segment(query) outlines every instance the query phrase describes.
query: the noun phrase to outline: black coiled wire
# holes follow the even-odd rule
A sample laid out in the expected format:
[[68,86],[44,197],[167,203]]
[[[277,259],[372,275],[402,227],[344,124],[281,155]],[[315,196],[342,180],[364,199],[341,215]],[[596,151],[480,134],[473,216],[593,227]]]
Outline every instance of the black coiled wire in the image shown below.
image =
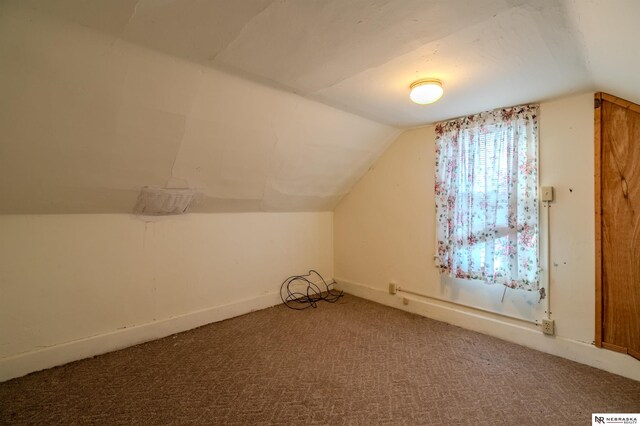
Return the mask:
[[[330,303],[334,303],[343,297],[343,292],[329,288],[336,282],[334,281],[328,284],[316,270],[311,270],[305,275],[297,275],[291,276],[284,280],[281,286],[280,293],[282,301],[289,309],[300,310],[311,307],[316,308],[319,301],[325,301]],[[294,289],[293,285],[302,285],[307,287],[302,291]],[[320,280],[315,279],[316,277]]]

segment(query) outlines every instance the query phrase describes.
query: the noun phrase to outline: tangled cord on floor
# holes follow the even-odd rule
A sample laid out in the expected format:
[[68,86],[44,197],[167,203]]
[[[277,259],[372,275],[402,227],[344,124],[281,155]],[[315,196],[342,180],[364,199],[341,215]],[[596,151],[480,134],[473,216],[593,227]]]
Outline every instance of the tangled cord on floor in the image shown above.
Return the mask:
[[[289,309],[300,310],[311,307],[316,308],[319,301],[325,301],[330,303],[334,303],[343,297],[343,292],[330,288],[336,281],[327,284],[324,279],[316,270],[311,270],[305,275],[297,275],[291,276],[284,280],[281,286],[280,293],[283,302]],[[303,291],[296,291],[296,286],[307,286]],[[316,278],[320,278],[314,282],[310,279]]]

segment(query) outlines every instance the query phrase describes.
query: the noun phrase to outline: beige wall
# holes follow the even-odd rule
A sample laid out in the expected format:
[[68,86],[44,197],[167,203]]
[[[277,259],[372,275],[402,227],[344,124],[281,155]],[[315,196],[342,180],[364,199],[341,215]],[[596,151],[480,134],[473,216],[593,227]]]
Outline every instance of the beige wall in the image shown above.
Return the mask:
[[[632,373],[625,360],[608,358],[612,353],[607,351],[589,352],[587,358],[566,352],[579,352],[591,346],[594,336],[594,236],[593,213],[593,94],[586,94],[540,104],[540,184],[555,186],[556,200],[550,207],[551,299],[551,317],[556,321],[557,337],[542,337],[538,326],[444,303],[408,296],[412,301],[407,308],[400,301],[401,296],[386,295],[389,282],[394,281],[403,288],[456,302],[531,320],[542,320],[546,306],[538,301],[537,293],[508,290],[502,303],[504,287],[440,277],[433,260],[435,245],[434,161],[435,134],[432,126],[405,131],[391,146],[337,207],[334,213],[335,276],[345,290],[405,309],[414,309],[426,315],[572,358],[610,369],[622,366],[619,374]],[[543,235],[547,225],[541,208]],[[602,362],[598,356],[607,358]]]
[[280,303],[279,286],[287,276],[316,269],[327,278],[332,277],[332,212],[324,213],[265,213],[197,214],[162,218],[147,222],[131,215],[0,215],[0,380],[35,370],[147,340]]

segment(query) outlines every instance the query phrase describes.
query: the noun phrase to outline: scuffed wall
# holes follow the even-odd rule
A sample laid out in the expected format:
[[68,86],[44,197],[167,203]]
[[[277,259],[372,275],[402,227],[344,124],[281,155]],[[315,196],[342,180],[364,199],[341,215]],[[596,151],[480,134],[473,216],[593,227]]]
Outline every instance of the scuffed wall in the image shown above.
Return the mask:
[[140,187],[191,187],[203,193],[203,200],[193,211],[208,212],[259,211],[330,211],[397,134],[397,130],[301,97],[125,42],[116,37],[53,18],[10,1],[0,8],[0,170],[0,213],[131,213]]
[[194,214],[161,218],[147,221],[125,214],[29,215],[0,215],[0,381],[29,372],[148,340],[280,303],[279,288],[285,277],[315,269],[329,279],[333,276],[332,212],[303,213],[242,213]]
[[[435,134],[433,125],[404,132],[391,146],[335,210],[335,261],[336,277],[385,289],[390,281],[395,281],[404,288],[461,303],[532,320],[543,319],[545,307],[536,292],[507,290],[503,301],[504,287],[441,277],[433,259],[435,252],[435,209],[434,192]],[[550,208],[551,310],[556,321],[558,335],[588,343],[593,341],[594,309],[593,160],[593,109],[592,93],[540,104],[540,184],[554,186],[556,197]],[[544,210],[541,206],[541,249],[544,253],[545,220]],[[547,268],[544,257],[540,267]]]
[[[337,207],[334,214],[335,279],[344,284],[342,288],[393,306],[417,310],[420,303],[425,302],[423,312],[439,319],[584,362],[635,378],[639,377],[630,357],[626,360],[609,351],[594,349],[595,309],[595,263],[593,159],[593,94],[589,93],[540,104],[540,185],[555,187],[555,200],[550,207],[550,301],[551,317],[556,323],[556,337],[543,336],[537,326],[437,301],[413,298],[408,308],[401,304],[402,292],[393,297],[387,293],[388,283],[394,281],[402,288],[449,301],[531,320],[540,320],[545,317],[545,303],[538,303],[538,293],[505,289],[501,286],[489,286],[482,283],[441,277],[435,265],[435,203],[434,194],[435,132],[432,126],[405,131],[389,148]],[[546,224],[543,216],[541,222],[543,238]]]

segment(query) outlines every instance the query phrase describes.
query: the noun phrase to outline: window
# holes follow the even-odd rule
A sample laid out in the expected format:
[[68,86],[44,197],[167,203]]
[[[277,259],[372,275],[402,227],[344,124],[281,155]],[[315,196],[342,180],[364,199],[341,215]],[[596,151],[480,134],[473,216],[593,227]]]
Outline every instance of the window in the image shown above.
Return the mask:
[[539,291],[538,216],[537,183],[538,105],[529,105],[496,110],[436,124],[436,181],[435,186],[438,254],[441,271],[457,278],[482,280],[491,284],[502,284],[511,288]]

